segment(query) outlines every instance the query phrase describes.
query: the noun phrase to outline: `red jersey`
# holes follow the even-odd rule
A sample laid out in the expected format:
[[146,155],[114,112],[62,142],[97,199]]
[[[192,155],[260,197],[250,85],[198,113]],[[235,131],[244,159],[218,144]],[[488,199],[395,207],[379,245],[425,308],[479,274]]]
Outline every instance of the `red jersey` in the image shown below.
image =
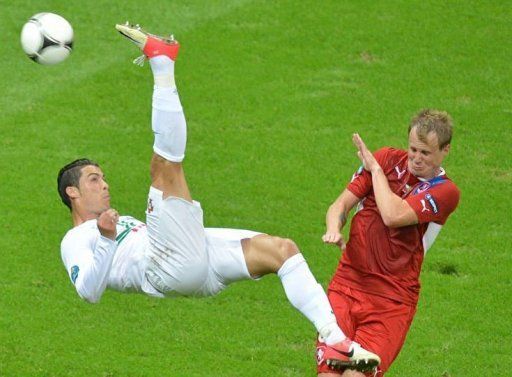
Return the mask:
[[424,256],[450,214],[455,210],[459,200],[460,193],[457,186],[443,173],[427,181],[419,179],[409,172],[407,151],[390,148],[382,148],[374,154],[388,180],[391,190],[408,202],[417,215],[419,223],[413,225],[396,228],[385,227],[377,206],[372,186],[372,178],[370,173],[361,168],[354,175],[347,189],[361,199],[356,213],[352,219],[349,240],[331,284],[333,288],[338,283],[365,292],[385,297],[408,304],[415,305],[418,299],[420,287],[419,276]]

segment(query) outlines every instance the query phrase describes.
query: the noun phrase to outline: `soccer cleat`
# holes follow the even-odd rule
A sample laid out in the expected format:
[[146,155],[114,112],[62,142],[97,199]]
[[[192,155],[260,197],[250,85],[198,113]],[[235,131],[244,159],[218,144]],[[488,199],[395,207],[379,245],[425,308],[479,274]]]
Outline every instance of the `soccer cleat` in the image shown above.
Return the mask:
[[357,343],[347,338],[342,342],[329,346],[327,344],[323,357],[326,361],[327,366],[334,370],[338,370],[347,368],[351,369],[355,369],[361,372],[366,372],[373,371],[380,363],[380,358],[375,354],[364,349]]
[[171,60],[175,61],[177,57],[180,45],[171,34],[168,38],[151,34],[145,31],[138,25],[132,25],[127,22],[124,24],[116,24],[115,28],[118,32],[131,41],[143,52],[142,56],[134,60],[134,64],[143,65],[145,58],[149,59],[156,56],[163,55],[168,56]]

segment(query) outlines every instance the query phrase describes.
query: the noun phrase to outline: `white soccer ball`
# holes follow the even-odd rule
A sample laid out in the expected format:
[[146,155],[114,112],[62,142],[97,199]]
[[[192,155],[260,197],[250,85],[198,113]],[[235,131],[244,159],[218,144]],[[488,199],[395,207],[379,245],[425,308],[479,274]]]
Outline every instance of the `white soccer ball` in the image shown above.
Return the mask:
[[24,51],[28,57],[38,63],[46,65],[52,65],[61,62],[67,58],[72,51],[73,37],[74,36],[72,26],[66,19],[59,15],[52,13],[44,12],[46,13],[39,13],[30,18],[23,28],[21,34],[21,44]]

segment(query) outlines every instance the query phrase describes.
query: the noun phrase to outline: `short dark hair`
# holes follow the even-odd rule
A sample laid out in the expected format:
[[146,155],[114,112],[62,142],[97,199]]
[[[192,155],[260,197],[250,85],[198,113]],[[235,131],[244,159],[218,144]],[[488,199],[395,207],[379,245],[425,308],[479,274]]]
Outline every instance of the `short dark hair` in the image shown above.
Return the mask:
[[99,167],[99,165],[95,162],[85,158],[81,158],[69,163],[62,168],[60,170],[57,178],[58,192],[60,196],[63,203],[71,210],[71,201],[69,197],[66,192],[66,188],[71,186],[78,188],[79,184],[79,180],[81,176],[81,172],[83,167],[92,165]]

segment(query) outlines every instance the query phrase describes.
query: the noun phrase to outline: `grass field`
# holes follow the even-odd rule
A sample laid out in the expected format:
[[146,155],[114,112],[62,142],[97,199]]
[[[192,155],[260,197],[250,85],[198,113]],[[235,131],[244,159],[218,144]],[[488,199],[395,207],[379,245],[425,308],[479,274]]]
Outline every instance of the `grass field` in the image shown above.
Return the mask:
[[[0,376],[315,376],[314,328],[288,304],[277,277],[236,284],[215,298],[154,300],[148,297],[107,292],[98,306],[79,300],[60,261],[60,240],[71,224],[68,213],[56,194],[56,176],[60,166],[83,155],[99,161],[108,177],[115,209],[143,220],[149,178],[148,165],[152,142],[149,124],[152,82],[148,66],[141,69],[129,63],[139,53],[116,33],[112,26],[127,19],[144,25],[156,34],[172,31],[183,44],[177,67],[177,80],[188,121],[189,135],[185,168],[194,197],[203,203],[206,225],[253,229],[292,238],[299,244],[317,278],[326,287],[340,254],[321,243],[325,212],[359,164],[349,137],[357,130],[373,150],[384,145],[406,147],[406,126],[413,113],[426,106],[450,111],[457,125],[451,151],[444,167],[462,190],[461,204],[447,224],[424,262],[419,310],[404,347],[387,376],[508,376],[512,359],[511,311],[512,287],[511,227],[512,141],[512,77],[511,73],[512,9],[510,1],[253,1],[249,0],[181,1],[0,1],[1,34],[0,159]],[[52,67],[39,66],[25,57],[19,45],[19,33],[26,18],[40,11],[53,11],[66,17],[75,27],[75,50],[68,62]]]

